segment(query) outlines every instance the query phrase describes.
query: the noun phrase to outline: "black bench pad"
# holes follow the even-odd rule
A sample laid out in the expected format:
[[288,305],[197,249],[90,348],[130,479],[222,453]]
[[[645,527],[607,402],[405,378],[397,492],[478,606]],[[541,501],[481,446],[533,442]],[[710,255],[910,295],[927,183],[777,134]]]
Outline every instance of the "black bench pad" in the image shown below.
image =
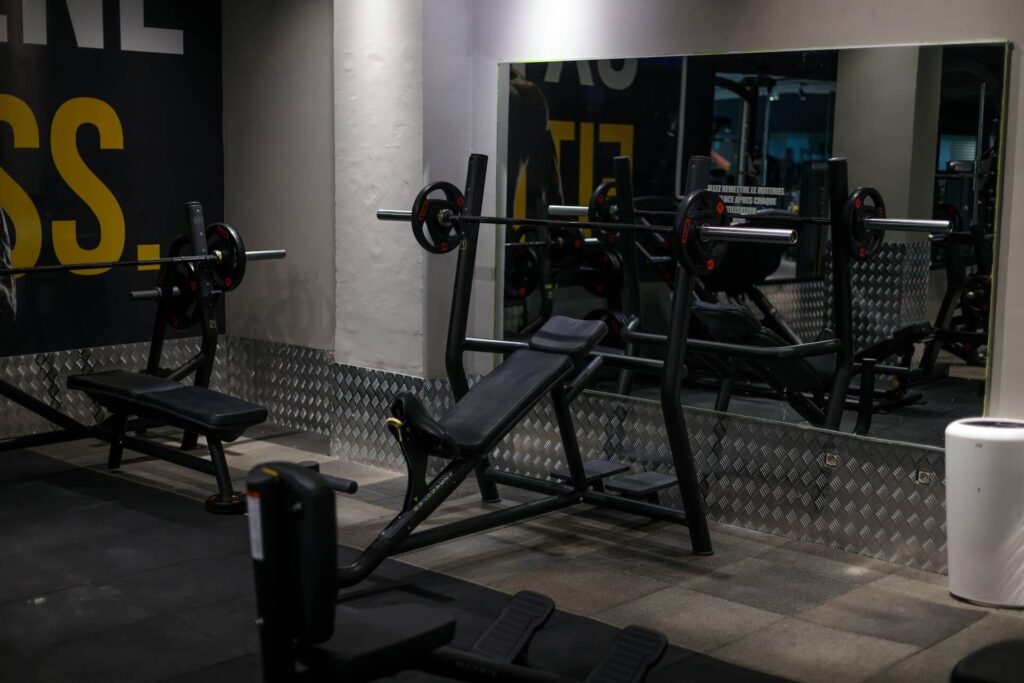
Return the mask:
[[477,457],[488,454],[516,423],[548,392],[574,368],[570,356],[530,350],[518,350],[471,388],[469,392],[447,413],[438,422],[457,443],[463,456]]
[[147,417],[194,432],[227,440],[234,440],[249,427],[265,421],[268,415],[265,407],[206,388],[186,385],[169,380],[123,371],[107,371],[68,377],[68,387],[82,391],[98,403],[116,413]]
[[534,350],[569,355],[578,360],[590,352],[594,347],[607,333],[607,327],[602,320],[583,320],[562,316],[553,316],[529,339],[530,348]]

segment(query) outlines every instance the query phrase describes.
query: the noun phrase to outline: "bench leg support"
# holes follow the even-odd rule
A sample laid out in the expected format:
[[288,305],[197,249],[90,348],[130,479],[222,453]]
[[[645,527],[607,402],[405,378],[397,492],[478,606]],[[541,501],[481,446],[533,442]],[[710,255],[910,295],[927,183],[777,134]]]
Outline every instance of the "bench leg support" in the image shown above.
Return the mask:
[[242,514],[246,511],[245,498],[238,492],[234,491],[222,443],[220,439],[208,436],[207,439],[215,476],[218,484],[218,493],[208,497],[205,503],[206,510],[215,514]]
[[113,437],[110,441],[107,466],[108,470],[117,470],[121,466],[124,447],[124,439],[127,423],[127,415],[121,414],[114,414],[112,421],[112,425]]

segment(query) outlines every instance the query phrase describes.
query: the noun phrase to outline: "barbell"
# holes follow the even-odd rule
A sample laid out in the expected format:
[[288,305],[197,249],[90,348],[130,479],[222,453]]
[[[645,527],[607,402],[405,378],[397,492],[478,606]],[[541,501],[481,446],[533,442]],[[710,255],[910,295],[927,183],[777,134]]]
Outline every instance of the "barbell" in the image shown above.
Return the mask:
[[176,255],[148,259],[124,260],[86,263],[0,268],[0,276],[23,275],[80,270],[154,266],[175,266],[181,264],[211,264],[215,287],[225,291],[230,291],[238,287],[244,276],[247,262],[254,261],[282,259],[286,257],[286,249],[247,251],[239,233],[226,223],[212,223],[206,231],[208,253],[204,255]]
[[[683,198],[676,213],[674,226],[610,222],[466,215],[462,213],[465,203],[463,194],[452,183],[436,182],[427,185],[417,195],[411,211],[380,209],[376,214],[380,221],[410,221],[416,241],[428,252],[441,254],[450,252],[463,238],[463,223],[483,223],[497,225],[562,227],[581,229],[670,233],[676,259],[694,273],[700,276],[714,269],[728,242],[740,241],[779,244],[794,244],[797,239],[796,231],[788,228],[731,228],[724,204],[717,195],[706,190],[697,191]],[[556,216],[561,207],[549,207],[549,212]],[[431,196],[441,192],[441,197]]]
[[[887,218],[881,194],[872,187],[860,187],[853,192],[844,204],[842,216],[849,226],[851,252],[855,258],[862,260],[871,257],[881,245],[886,231],[948,233],[954,229],[953,221],[945,220]],[[611,181],[599,185],[592,195],[588,206],[555,205],[548,208],[548,213],[559,217],[582,216],[613,221],[618,214],[614,196],[615,182]],[[761,217],[755,214],[731,219],[727,224],[732,227],[742,227],[800,225],[815,225],[823,227],[831,225],[831,220],[827,218],[770,215]],[[634,214],[640,216],[664,216],[669,212],[634,209]],[[605,241],[614,241],[613,233],[598,234]]]

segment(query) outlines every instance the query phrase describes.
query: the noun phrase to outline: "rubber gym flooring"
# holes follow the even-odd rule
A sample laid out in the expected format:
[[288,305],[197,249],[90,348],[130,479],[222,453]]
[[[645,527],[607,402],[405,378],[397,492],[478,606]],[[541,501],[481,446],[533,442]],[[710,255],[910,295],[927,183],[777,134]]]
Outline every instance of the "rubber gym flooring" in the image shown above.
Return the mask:
[[[651,681],[943,681],[960,656],[997,639],[1024,636],[1024,613],[972,607],[949,598],[943,577],[821,547],[713,523],[716,554],[708,559],[689,556],[685,531],[676,526],[583,509],[551,515],[406,554],[353,591],[364,594],[352,606],[411,600],[453,609],[460,617],[459,643],[466,644],[514,591],[529,589],[550,595],[561,608],[531,651],[537,664],[578,674],[620,627],[633,622],[664,631],[674,646]],[[85,441],[3,454],[0,483],[0,681],[253,681],[259,678],[245,519],[208,516],[198,500],[213,487],[209,477],[165,463],[140,458],[127,463],[120,475],[104,471],[105,447]],[[339,541],[358,548],[367,543],[400,504],[405,478],[393,472],[327,457],[327,437],[267,427],[228,447],[229,464],[240,482],[251,465],[272,460],[320,460],[324,472],[356,479],[362,485],[358,495],[339,497]],[[442,507],[433,524],[478,512],[482,506],[469,486]],[[504,489],[508,505],[531,495]]]
[[[4,536],[0,588],[0,681],[254,681],[260,679],[253,593],[245,518],[208,516],[194,500],[29,452],[6,453],[0,491]],[[434,605],[452,612],[459,619],[455,644],[468,647],[487,624],[498,615],[509,596],[487,587],[390,560],[372,579],[350,590],[344,604],[354,607],[413,602]],[[618,629],[595,620],[559,611],[532,642],[531,665],[582,679],[611,641]],[[767,681],[781,680],[678,647],[671,647],[648,681]],[[340,547],[339,560],[349,562],[357,550]],[[441,680],[433,676],[407,674],[401,680]]]

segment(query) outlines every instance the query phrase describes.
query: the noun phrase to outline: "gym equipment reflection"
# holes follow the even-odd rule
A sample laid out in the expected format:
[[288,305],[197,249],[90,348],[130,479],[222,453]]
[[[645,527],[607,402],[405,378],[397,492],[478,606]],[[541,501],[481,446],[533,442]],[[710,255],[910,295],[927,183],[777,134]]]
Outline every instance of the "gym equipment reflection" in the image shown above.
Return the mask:
[[[750,344],[798,344],[830,338],[837,330],[836,298],[842,296],[828,225],[834,204],[828,193],[828,157],[847,157],[850,184],[875,187],[890,213],[915,219],[911,230],[855,231],[847,262],[854,371],[849,379],[845,413],[828,407],[831,368],[765,367],[739,357],[710,359],[691,348],[681,399],[684,404],[910,442],[941,445],[943,426],[955,418],[983,413],[1000,149],[1003,136],[1006,43],[639,58],[621,66],[634,80],[610,84],[582,76],[594,63],[537,63],[508,65],[507,176],[502,202],[509,216],[559,220],[557,227],[506,230],[503,333],[510,341],[526,338],[554,314],[601,320],[610,328],[602,347],[650,357],[658,352],[635,335],[664,333],[670,322],[674,260],[665,233],[572,228],[565,218],[601,223],[622,221],[611,159],[622,153],[634,158],[633,222],[669,226],[684,190],[686,160],[701,154],[712,158],[708,189],[720,195],[736,225],[793,225],[800,238],[794,246],[734,246],[729,261],[697,282],[691,341],[746,338]],[[605,369],[596,388],[637,397],[659,398],[657,389],[643,376]],[[701,303],[732,306],[748,318],[743,329],[711,329]],[[945,220],[951,230],[919,222]],[[870,373],[874,386],[861,386]]]

